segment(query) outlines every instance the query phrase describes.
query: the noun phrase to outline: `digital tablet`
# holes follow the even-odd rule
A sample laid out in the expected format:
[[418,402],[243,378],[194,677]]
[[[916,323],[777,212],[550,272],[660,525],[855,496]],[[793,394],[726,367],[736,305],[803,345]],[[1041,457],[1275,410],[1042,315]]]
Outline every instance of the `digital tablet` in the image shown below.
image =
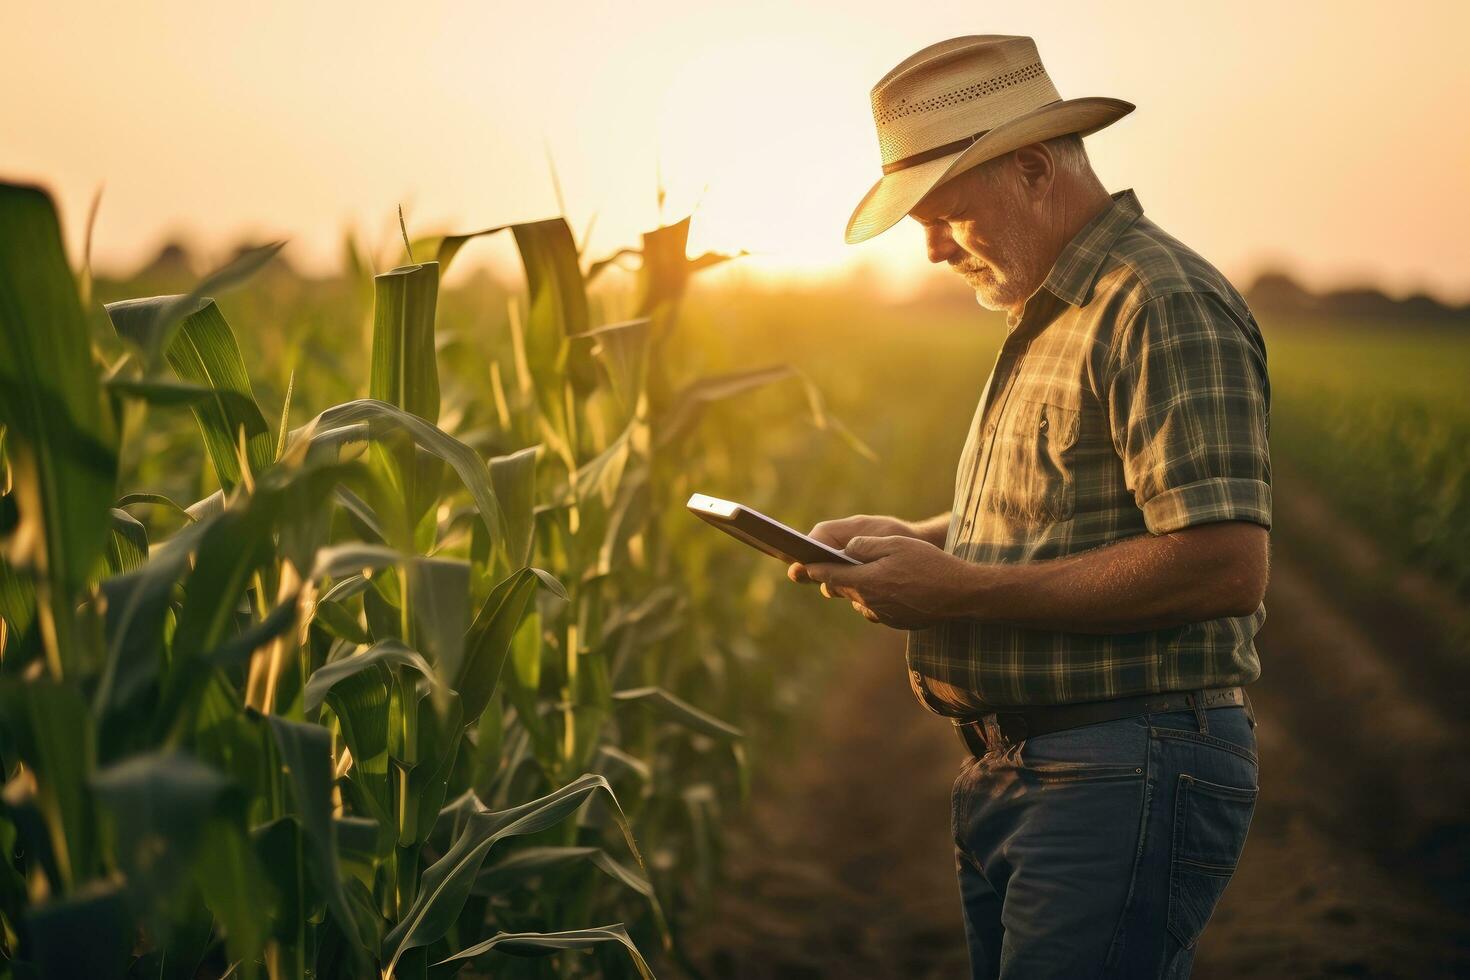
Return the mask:
[[847,555],[755,510],[734,502],[695,492],[687,503],[688,509],[701,519],[760,551],[789,563],[794,562],[812,563],[831,562],[858,565],[863,563]]

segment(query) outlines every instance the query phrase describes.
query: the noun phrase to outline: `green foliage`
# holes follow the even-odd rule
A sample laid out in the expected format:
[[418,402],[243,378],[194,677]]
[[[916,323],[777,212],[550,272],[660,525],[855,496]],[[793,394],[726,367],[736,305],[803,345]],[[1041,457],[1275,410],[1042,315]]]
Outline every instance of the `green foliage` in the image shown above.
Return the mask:
[[[117,381],[111,382],[114,390],[157,396],[165,392],[203,392],[204,396],[189,399],[221,487],[232,489],[241,479],[241,445],[251,471],[262,472],[276,459],[270,432],[256,401],[235,336],[212,299],[200,297],[194,310],[185,312],[166,349],[166,359],[184,386],[165,386],[165,381],[137,382],[130,388]],[[120,335],[142,346],[148,338],[132,332],[169,314],[160,311],[175,305],[180,297],[157,297],[109,304],[106,309]]]
[[1470,340],[1462,326],[1432,327],[1375,321],[1357,325],[1304,320],[1267,326],[1273,383],[1272,454],[1313,484],[1398,559],[1426,570],[1470,598],[1470,458],[1464,448],[1470,437]]
[[440,406],[440,389],[434,342],[434,325],[439,279],[438,262],[399,267],[376,277],[372,361],[369,388],[371,397],[394,405],[430,422],[438,421]]
[[87,326],[63,248],[57,214],[49,195],[37,188],[0,183],[0,427],[4,427],[11,503],[17,520],[8,530],[7,561],[23,579],[22,590],[36,589],[51,674],[55,680],[78,663],[93,659],[95,648],[75,621],[74,601],[88,583],[105,546],[117,469],[116,428],[102,398],[99,369],[92,356]]
[[[712,262],[682,257],[688,223],[648,235],[640,319],[597,327],[573,238],[561,218],[441,238],[436,261],[375,276],[370,355],[355,382],[341,371],[365,352],[305,331],[294,351],[279,350],[252,379],[256,320],[239,337],[210,295],[258,273],[279,246],[250,250],[187,292],[108,303],[113,336],[92,336],[45,192],[0,184],[0,537],[0,763],[0,957],[16,975],[318,977],[444,976],[482,956],[498,975],[545,976],[535,957],[561,952],[565,976],[610,963],[605,945],[643,974],[674,945],[681,921],[664,914],[714,875],[713,817],[747,786],[742,728],[720,716],[743,712],[735,636],[763,599],[694,619],[687,597],[707,593],[720,552],[681,510],[691,482],[718,477],[686,445],[709,405],[796,375],[786,366],[692,381],[678,359],[660,355],[691,272]],[[527,296],[504,323],[484,319],[446,340],[440,322],[439,272],[471,238],[510,230],[525,265]],[[840,431],[809,392],[815,430]],[[262,407],[284,402],[274,429]],[[440,359],[447,343],[473,356]],[[291,429],[293,407],[315,417]]]

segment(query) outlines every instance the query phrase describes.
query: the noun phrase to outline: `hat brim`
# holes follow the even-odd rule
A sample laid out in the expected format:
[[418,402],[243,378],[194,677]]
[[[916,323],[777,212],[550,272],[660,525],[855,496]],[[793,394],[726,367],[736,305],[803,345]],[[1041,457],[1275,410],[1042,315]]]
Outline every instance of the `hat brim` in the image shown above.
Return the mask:
[[1086,136],[1107,126],[1133,111],[1134,105],[1123,100],[1101,97],[1086,97],[1052,103],[1003,123],[960,152],[884,175],[870,189],[855,209],[847,225],[845,239],[848,244],[855,244],[876,236],[901,220],[930,190],[974,166],[1029,144],[1072,133]]

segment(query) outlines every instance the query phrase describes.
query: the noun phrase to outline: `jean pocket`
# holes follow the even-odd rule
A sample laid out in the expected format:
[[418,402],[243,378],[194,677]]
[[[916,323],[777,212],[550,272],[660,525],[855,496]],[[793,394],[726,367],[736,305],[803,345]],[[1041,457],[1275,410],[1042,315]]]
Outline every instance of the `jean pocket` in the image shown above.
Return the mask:
[[1259,790],[1212,783],[1181,773],[1177,787],[1170,872],[1167,924],[1175,939],[1188,949],[1195,945],[1234,872],[1246,838]]
[[1210,710],[1210,734],[1199,731],[1194,715],[1189,711],[1150,715],[1150,734],[1152,738],[1169,740],[1177,748],[1194,747],[1203,750],[1181,756],[1189,760],[1185,765],[1201,766],[1205,771],[1196,773],[1228,784],[1241,776],[1238,765],[1231,764],[1221,753],[1229,753],[1250,764],[1250,773],[1245,778],[1254,785],[1258,763],[1256,736],[1242,708]]
[[1102,779],[1143,779],[1147,752],[1146,732],[1140,720],[1121,719],[1113,721],[1072,728],[1025,739],[1015,747],[1016,761],[1021,771],[1039,780],[1051,782],[1088,781]]

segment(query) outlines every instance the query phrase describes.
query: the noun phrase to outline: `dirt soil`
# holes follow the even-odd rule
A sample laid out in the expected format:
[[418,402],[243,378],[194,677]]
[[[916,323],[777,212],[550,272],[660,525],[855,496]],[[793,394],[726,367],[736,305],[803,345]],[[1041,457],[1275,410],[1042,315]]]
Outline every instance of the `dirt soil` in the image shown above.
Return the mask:
[[[1267,623],[1258,639],[1264,675],[1250,690],[1259,721],[1262,792],[1240,867],[1200,944],[1195,977],[1451,977],[1470,975],[1470,789],[1467,779],[1467,614],[1464,604],[1424,579],[1398,571],[1361,537],[1344,531],[1319,496],[1279,473]],[[701,975],[708,978],[945,978],[968,976],[949,826],[950,789],[964,753],[948,722],[924,712],[910,694],[903,668],[903,634],[874,625],[871,645],[853,651],[799,749],[779,766],[767,765],[749,810],[731,835],[728,882],[690,946]]]

